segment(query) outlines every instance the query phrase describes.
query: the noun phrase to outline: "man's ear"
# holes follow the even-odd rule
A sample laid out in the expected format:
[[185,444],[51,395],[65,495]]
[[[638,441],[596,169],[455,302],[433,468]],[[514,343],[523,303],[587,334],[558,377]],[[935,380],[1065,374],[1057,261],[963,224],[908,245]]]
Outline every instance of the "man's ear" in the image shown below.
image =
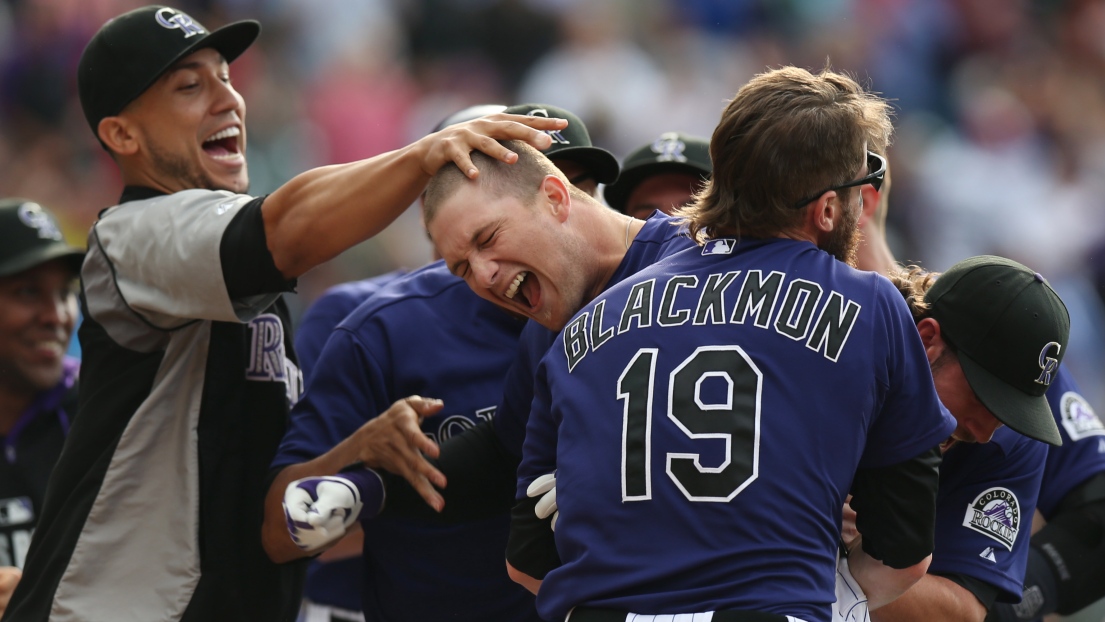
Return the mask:
[[859,188],[862,198],[862,210],[859,220],[859,226],[862,227],[866,226],[869,220],[874,219],[874,223],[880,223],[879,210],[881,203],[881,199],[880,192],[875,190],[873,186],[869,184],[865,184]]
[[940,325],[934,318],[926,318],[917,323],[917,328],[923,343],[929,363],[935,362],[947,347],[946,343],[943,338]]
[[818,199],[811,202],[807,208],[807,224],[821,234],[827,234],[832,232],[835,226],[834,220],[837,210],[841,209],[838,192],[830,190],[821,195]]
[[570,194],[566,183],[558,177],[554,175],[547,175],[542,182],[541,190],[541,194],[552,214],[561,222],[567,221],[572,207]]
[[131,155],[138,151],[139,147],[135,128],[126,118],[116,116],[102,118],[98,125],[97,134],[101,141],[113,152],[120,155]]

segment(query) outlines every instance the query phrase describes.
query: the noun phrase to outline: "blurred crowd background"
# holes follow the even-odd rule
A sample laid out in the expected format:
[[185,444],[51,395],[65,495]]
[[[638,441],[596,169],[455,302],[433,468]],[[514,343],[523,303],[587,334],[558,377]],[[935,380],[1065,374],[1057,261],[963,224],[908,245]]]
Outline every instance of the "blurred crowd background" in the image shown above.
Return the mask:
[[[938,271],[973,254],[994,253],[1017,259],[1048,277],[1071,308],[1073,329],[1067,361],[1100,413],[1105,404],[1105,0],[195,0],[174,3],[211,28],[239,18],[257,18],[264,27],[259,43],[234,64],[231,76],[248,103],[248,154],[253,194],[265,194],[306,168],[372,156],[416,140],[449,113],[476,103],[544,102],[569,108],[585,120],[595,143],[621,156],[668,130],[709,137],[726,100],[756,72],[784,64],[845,70],[894,102],[898,134],[889,155],[894,178],[888,229],[897,257]],[[116,169],[91,135],[76,100],[74,69],[87,39],[107,18],[145,3],[120,0],[0,0],[0,195],[31,197],[58,213],[72,241],[81,244],[98,211],[115,203],[121,189]],[[331,284],[425,263],[431,254],[414,209],[388,231],[300,279],[300,310]]]

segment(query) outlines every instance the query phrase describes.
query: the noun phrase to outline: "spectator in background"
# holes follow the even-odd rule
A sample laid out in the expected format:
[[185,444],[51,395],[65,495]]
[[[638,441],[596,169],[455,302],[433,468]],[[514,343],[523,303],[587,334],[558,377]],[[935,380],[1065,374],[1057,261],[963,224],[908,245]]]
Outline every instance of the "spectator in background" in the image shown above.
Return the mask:
[[36,520],[44,499],[48,478],[59,456],[72,414],[76,412],[77,361],[64,355],[78,314],[74,287],[84,252],[66,243],[52,215],[36,203],[23,199],[4,199],[0,201],[0,442],[4,450],[0,463],[0,531],[0,615],[4,610],[18,581]]

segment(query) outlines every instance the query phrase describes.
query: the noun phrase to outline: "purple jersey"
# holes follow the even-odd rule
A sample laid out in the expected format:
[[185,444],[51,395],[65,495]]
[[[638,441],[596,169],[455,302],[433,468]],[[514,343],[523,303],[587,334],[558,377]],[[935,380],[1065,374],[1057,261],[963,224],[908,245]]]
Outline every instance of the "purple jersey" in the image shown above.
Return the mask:
[[1066,367],[1061,365],[1059,373],[1046,394],[1063,440],[1062,447],[1049,447],[1047,459],[1037,507],[1046,519],[1050,519],[1064,497],[1074,488],[1092,476],[1105,471],[1105,429],[1102,422],[1082,395]]
[[796,616],[812,622],[829,621],[843,503],[857,469],[896,465],[936,446],[954,430],[955,421],[939,404],[921,341],[901,295],[884,276],[854,270],[806,241],[717,239],[674,255],[611,288],[572,319],[540,365],[519,478],[519,495],[536,476],[556,470],[559,513],[555,537],[562,565],[545,576],[537,607],[546,619],[562,619],[572,606],[583,605],[654,614],[740,609]]
[[364,280],[340,284],[327,289],[306,311],[296,329],[295,347],[299,360],[300,367],[306,379],[310,375],[328,338],[339,323],[362,303],[381,289],[384,285],[405,274],[406,270],[397,270]]
[[[517,358],[508,373],[502,400],[498,407],[498,415],[494,423],[497,435],[506,447],[520,458],[533,395],[533,383],[538,363],[556,339],[556,333],[531,320],[522,332]],[[675,219],[656,211],[646,222],[633,241],[621,262],[607,284],[608,288],[665,257],[681,250],[694,246],[684,228],[677,227]]]
[[[303,462],[321,455],[399,399],[415,393],[443,399],[445,411],[424,421],[423,432],[440,442],[494,416],[505,373],[516,352],[518,335],[524,323],[475,295],[462,280],[450,274],[441,261],[390,282],[346,318],[331,335],[308,382],[307,391],[295,410],[273,467]],[[532,595],[508,579],[503,561],[509,518],[505,516],[455,525],[382,517],[365,523],[363,606],[368,621],[399,620],[537,621]]]
[[[405,274],[405,270],[398,270],[364,280],[340,284],[330,288],[312,304],[303,316],[296,330],[295,345],[300,367],[305,379],[309,378],[327,340],[339,323],[362,303],[394,279]],[[324,563],[313,560],[308,568],[305,589],[305,597],[315,603],[356,611],[360,610],[361,604],[362,564],[360,559],[342,559]]]
[[944,454],[937,500],[937,522],[933,558],[929,570],[930,574],[962,574],[985,582],[999,589],[997,600],[1001,602],[1019,602],[1022,591],[1033,517],[1047,453],[1047,445],[1024,436],[1006,427],[1000,427],[988,443],[956,443]]

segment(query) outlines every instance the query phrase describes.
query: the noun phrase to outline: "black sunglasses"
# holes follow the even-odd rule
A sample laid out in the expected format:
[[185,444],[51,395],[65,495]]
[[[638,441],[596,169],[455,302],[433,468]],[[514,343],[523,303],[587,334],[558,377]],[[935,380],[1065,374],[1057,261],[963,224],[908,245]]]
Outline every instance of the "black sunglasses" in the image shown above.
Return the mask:
[[867,155],[867,166],[869,174],[861,178],[842,184],[829,187],[808,198],[794,204],[792,208],[800,208],[815,200],[828,191],[836,190],[868,184],[872,185],[876,191],[879,191],[885,177],[887,164],[885,159],[881,156],[868,150]]

